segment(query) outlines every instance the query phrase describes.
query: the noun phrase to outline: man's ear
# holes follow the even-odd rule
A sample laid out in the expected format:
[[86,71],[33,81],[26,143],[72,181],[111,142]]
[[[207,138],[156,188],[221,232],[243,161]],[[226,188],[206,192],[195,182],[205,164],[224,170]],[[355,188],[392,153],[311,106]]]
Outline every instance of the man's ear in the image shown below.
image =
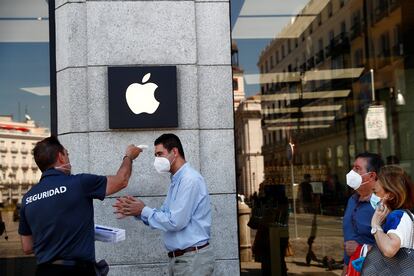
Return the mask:
[[56,162],[57,164],[58,162],[62,164],[65,163],[65,158],[64,160],[65,156],[64,158],[64,153],[60,152],[58,152]]

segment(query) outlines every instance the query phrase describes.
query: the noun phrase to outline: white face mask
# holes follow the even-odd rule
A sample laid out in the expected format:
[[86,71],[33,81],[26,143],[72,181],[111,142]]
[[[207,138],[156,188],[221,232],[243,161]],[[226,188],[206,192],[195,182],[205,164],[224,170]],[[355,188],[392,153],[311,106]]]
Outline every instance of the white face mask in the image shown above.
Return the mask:
[[58,170],[59,170],[63,172],[68,175],[72,174],[71,173],[71,164],[69,163],[67,163],[60,166],[54,168]]
[[369,173],[362,174],[364,175],[359,175],[358,173],[353,170],[351,170],[346,176],[347,185],[356,190],[362,185],[362,176],[367,174]]
[[170,171],[171,165],[169,161],[166,157],[155,157],[154,166],[157,172],[160,173],[167,173]]

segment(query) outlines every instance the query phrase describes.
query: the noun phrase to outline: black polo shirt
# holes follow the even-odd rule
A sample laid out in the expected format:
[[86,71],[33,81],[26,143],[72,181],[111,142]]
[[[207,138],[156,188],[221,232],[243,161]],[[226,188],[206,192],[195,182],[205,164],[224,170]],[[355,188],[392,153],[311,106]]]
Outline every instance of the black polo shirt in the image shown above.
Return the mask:
[[67,175],[62,172],[55,169],[49,169],[43,173],[40,182],[29,190],[22,199],[22,207],[20,211],[20,222],[18,231],[20,235],[32,235],[33,241],[33,249],[37,259],[38,264],[49,262],[57,259],[72,260],[95,261],[94,230],[94,219],[93,200],[94,198],[102,200],[105,198],[107,180],[106,176],[102,176],[87,174]]

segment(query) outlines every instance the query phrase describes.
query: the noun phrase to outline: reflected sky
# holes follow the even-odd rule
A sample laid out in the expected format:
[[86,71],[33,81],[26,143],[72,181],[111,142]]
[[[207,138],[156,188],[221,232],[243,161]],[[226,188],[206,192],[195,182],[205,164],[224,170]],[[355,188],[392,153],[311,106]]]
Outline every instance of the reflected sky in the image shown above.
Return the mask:
[[[263,49],[271,42],[271,38],[241,39],[237,39],[237,34],[234,33],[239,16],[248,16],[243,19],[245,20],[256,20],[274,21],[278,23],[277,26],[272,25],[276,31],[272,33],[275,35],[292,20],[292,15],[296,15],[310,0],[293,0],[289,1],[283,0],[260,0],[260,4],[257,4],[256,0],[231,0],[231,26],[233,39],[236,41],[239,52],[239,64],[245,75],[250,74],[258,74],[259,70],[257,66],[258,59]],[[245,83],[245,92],[246,96],[254,95],[260,92],[260,86],[257,84],[251,84]],[[264,16],[272,16],[259,19],[255,16]],[[241,31],[245,30],[246,26],[241,26]],[[260,30],[252,26],[252,27],[257,31]]]
[[19,43],[21,42],[9,43],[0,43],[0,99],[0,113],[13,115],[14,120],[24,120],[24,115],[26,112],[41,126],[46,127],[50,127],[50,96],[39,96],[25,91],[20,88],[49,86],[49,43],[45,42],[34,43],[32,42]]

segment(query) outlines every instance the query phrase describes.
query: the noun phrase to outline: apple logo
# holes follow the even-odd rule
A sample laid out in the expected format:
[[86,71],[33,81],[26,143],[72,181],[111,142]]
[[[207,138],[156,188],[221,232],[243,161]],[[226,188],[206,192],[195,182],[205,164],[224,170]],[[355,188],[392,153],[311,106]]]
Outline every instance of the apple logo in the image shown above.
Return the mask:
[[155,99],[154,95],[155,91],[159,86],[154,83],[145,83],[150,79],[151,73],[147,73],[142,79],[142,84],[137,83],[133,83],[129,85],[126,91],[126,100],[129,107],[134,114],[138,114],[143,113],[153,114],[157,110],[159,106],[159,102]]

